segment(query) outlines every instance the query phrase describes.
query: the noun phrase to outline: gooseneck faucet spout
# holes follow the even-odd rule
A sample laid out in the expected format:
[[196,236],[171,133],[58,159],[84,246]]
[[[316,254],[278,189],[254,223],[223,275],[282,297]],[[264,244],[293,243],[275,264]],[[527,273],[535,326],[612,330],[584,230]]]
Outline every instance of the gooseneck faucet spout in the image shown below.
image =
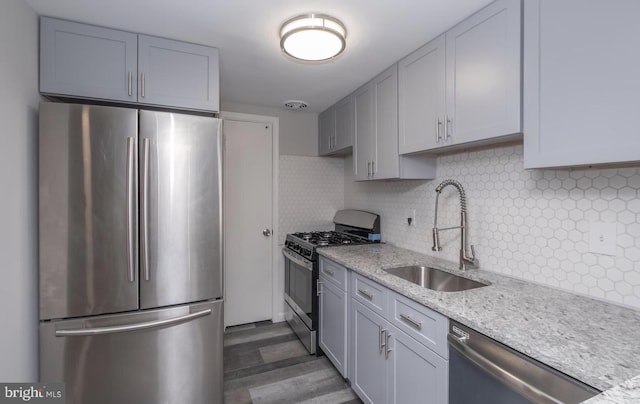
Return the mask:
[[[466,195],[462,186],[458,181],[451,179],[446,179],[439,184],[435,189],[436,195],[435,206],[434,225],[432,230],[433,236],[433,251],[441,251],[439,236],[440,231],[455,229],[460,229],[461,233],[460,256],[460,263],[459,267],[462,271],[468,268],[477,268],[479,264],[478,260],[475,255],[474,245],[470,245],[471,253],[470,257],[467,253],[467,230],[466,207]],[[456,226],[444,228],[438,228],[438,203],[439,197],[443,189],[450,185],[454,187],[458,190],[460,201],[460,215],[461,219],[460,226]]]

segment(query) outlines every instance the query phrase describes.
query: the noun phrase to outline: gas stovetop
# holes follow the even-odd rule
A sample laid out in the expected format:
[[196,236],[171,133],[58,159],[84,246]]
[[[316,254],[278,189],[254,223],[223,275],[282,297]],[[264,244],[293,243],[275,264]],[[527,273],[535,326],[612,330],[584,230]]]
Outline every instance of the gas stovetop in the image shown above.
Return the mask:
[[291,250],[309,259],[314,260],[316,248],[331,246],[349,245],[366,244],[376,242],[365,238],[350,234],[333,231],[320,231],[316,232],[303,232],[288,234],[284,245]]
[[344,233],[340,233],[335,231],[323,231],[319,232],[292,233],[293,238],[297,238],[317,247],[330,246],[368,242],[368,240],[357,236]]

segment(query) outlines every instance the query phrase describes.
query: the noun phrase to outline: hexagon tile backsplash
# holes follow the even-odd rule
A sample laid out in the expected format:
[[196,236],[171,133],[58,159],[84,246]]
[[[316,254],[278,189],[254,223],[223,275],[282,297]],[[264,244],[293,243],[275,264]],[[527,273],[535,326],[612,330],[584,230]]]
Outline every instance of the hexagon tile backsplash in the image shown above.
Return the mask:
[[[457,179],[465,187],[468,209],[469,243],[474,245],[481,268],[640,309],[640,168],[524,170],[522,144],[509,144],[495,147],[447,155],[437,158],[438,175],[435,181],[355,182],[351,171],[352,157],[345,159],[344,207],[368,210],[381,214],[383,239],[391,244],[458,262],[459,230],[441,232],[442,252],[432,252],[431,230],[434,217],[435,187],[446,178]],[[617,243],[615,256],[597,254],[589,252],[589,228],[591,222],[616,223]],[[438,225],[443,227],[460,225],[458,195],[454,188],[447,186],[440,197]],[[409,226],[406,219],[415,208],[416,214],[414,225]]]
[[344,158],[326,158],[303,156],[281,155],[279,159],[279,244],[284,244],[286,234],[295,232],[306,231],[334,230],[333,217],[337,210],[343,209],[344,203]]

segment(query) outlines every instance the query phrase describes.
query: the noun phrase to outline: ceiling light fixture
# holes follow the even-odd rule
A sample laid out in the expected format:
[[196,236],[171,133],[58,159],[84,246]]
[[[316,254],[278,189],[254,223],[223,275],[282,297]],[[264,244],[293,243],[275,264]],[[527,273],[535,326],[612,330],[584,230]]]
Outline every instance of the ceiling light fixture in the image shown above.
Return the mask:
[[341,54],[344,50],[346,45],[346,30],[343,24],[338,20],[332,17],[321,14],[305,14],[293,18],[285,22],[280,29],[280,46],[283,52],[296,60],[308,62],[322,62],[330,60]]

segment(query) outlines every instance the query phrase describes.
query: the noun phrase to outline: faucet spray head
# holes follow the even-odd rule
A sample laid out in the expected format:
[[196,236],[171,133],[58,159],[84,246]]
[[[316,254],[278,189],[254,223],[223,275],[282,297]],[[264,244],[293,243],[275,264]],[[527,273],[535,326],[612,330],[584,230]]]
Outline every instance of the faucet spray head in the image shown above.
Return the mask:
[[442,249],[442,247],[440,245],[439,236],[439,232],[438,228],[434,227],[432,230],[433,238],[433,242],[432,251],[441,251]]

